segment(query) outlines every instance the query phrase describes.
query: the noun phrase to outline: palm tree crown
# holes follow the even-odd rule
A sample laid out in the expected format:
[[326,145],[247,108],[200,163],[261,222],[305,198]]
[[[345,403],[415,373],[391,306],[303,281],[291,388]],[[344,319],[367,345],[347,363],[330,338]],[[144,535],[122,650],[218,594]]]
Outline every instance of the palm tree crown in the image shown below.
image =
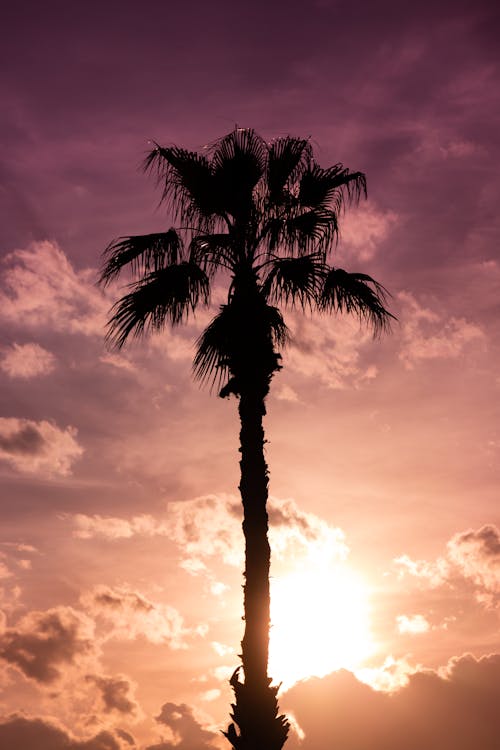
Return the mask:
[[229,280],[228,298],[198,340],[193,366],[196,378],[218,384],[221,396],[236,395],[239,401],[241,490],[245,544],[244,598],[245,626],[241,655],[244,683],[237,670],[230,681],[236,697],[232,715],[233,721],[225,734],[236,750],[281,750],[290,727],[285,716],[278,716],[277,691],[267,674],[270,600],[269,589],[270,550],[268,540],[268,470],[264,453],[263,415],[272,377],[280,367],[280,354],[290,338],[280,308],[291,306],[329,312],[352,312],[372,326],[375,334],[387,327],[392,316],[386,308],[385,289],[368,275],[349,272],[327,264],[339,234],[338,218],[346,201],[357,201],[366,191],[365,176],[337,164],[324,170],[315,161],[309,140],[283,136],[267,144],[254,130],[237,128],[201,153],[156,145],[147,156],[145,166],[155,173],[166,201],[179,226],[162,233],[118,238],[107,247],[100,281],[106,285],[128,267],[135,277],[127,292],[113,307],[107,338],[120,348],[128,338],[184,322],[199,304],[208,305],[215,274],[224,274]]
[[212,280],[221,270],[230,276],[228,299],[198,341],[193,370],[199,379],[228,380],[220,394],[240,393],[240,379],[265,366],[270,376],[279,366],[276,353],[290,340],[279,306],[296,306],[330,312],[353,313],[371,325],[376,335],[390,323],[384,287],[363,273],[350,273],[327,264],[338,238],[340,213],[346,201],[357,200],[367,192],[364,173],[351,172],[340,164],[324,169],[316,163],[309,140],[286,136],[267,143],[254,130],[237,128],[201,153],[156,145],[146,157],[145,167],[154,171],[163,190],[162,197],[182,226],[162,233],[118,238],[107,247],[100,280],[106,285],[127,266],[138,278],[113,309],[108,332],[109,341],[120,348],[129,337],[183,323],[199,304],[209,305]]

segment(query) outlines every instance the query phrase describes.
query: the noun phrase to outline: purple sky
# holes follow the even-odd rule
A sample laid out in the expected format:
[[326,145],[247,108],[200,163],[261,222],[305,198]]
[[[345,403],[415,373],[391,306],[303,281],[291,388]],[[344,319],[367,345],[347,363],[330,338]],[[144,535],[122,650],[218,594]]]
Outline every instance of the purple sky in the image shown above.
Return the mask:
[[[114,237],[170,227],[153,182],[139,168],[150,139],[198,149],[239,125],[253,127],[268,139],[285,134],[310,136],[323,166],[339,162],[367,174],[369,200],[345,215],[337,263],[372,274],[392,292],[391,308],[399,319],[390,336],[375,342],[352,321],[289,317],[295,337],[269,399],[267,429],[275,526],[273,541],[276,579],[310,568],[325,553],[332,571],[331,597],[348,629],[363,620],[371,637],[348,643],[340,629],[321,675],[312,660],[297,677],[318,676],[283,693],[282,704],[298,722],[288,747],[317,750],[335,737],[344,749],[408,747],[407,726],[419,747],[495,750],[500,695],[499,318],[500,12],[494,2],[287,2],[242,4],[225,2],[54,2],[13,4],[2,12],[0,271],[0,750],[36,746],[41,750],[161,750],[217,747],[229,708],[228,671],[236,665],[241,626],[241,543],[237,514],[237,405],[218,399],[191,382],[192,341],[211,317],[205,310],[186,328],[113,353],[103,347],[105,320],[119,288],[104,293],[95,286],[101,251]],[[337,585],[353,574],[362,579],[370,605],[364,615]],[[275,680],[296,681],[277,658]],[[301,649],[316,637],[305,624]],[[348,695],[356,711],[338,708]]]

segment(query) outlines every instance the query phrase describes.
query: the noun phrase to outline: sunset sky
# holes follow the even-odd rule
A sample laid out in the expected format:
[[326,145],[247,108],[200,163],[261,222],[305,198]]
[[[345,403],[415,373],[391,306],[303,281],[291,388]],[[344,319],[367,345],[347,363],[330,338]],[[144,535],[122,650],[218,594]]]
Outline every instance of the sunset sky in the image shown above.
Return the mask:
[[0,750],[212,750],[229,746],[219,734],[229,721],[229,677],[237,664],[242,628],[242,535],[240,525],[237,406],[191,380],[192,345],[224,296],[224,286],[215,289],[212,310],[202,310],[189,325],[112,352],[103,343],[108,312],[123,289],[116,283],[104,291],[95,285],[103,249],[116,236],[162,231],[172,224],[153,182],[139,167],[151,140],[198,149],[237,126],[254,128],[266,139],[284,135],[309,136],[321,166],[340,162],[367,175],[369,199],[346,213],[334,264],[373,275],[391,291],[390,309],[398,318],[390,334],[376,340],[354,320],[287,313],[294,338],[271,388],[266,426],[271,498],[272,587],[271,676],[282,685],[280,706],[293,718],[288,750],[422,750],[495,750],[500,734],[500,256],[500,55],[500,13],[495,2],[297,1],[144,1],[27,2],[3,9],[0,198]]

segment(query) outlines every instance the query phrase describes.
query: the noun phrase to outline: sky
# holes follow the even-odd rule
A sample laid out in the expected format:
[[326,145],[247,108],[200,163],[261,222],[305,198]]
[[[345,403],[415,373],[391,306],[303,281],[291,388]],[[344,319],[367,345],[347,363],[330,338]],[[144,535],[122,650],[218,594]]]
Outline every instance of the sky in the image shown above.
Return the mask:
[[333,263],[374,276],[391,292],[390,309],[399,320],[377,341],[354,320],[286,312],[293,338],[267,402],[266,432],[271,494],[272,606],[270,674],[281,686],[280,705],[292,720],[289,750],[428,748],[432,750],[494,750],[500,735],[500,473],[499,192],[500,121],[498,41],[500,14],[494,2],[341,2],[337,0],[228,2],[27,2],[3,10],[0,205],[0,750],[30,746],[43,750],[214,750],[228,746],[219,733],[228,724],[231,673],[237,665],[242,628],[242,540],[238,485],[238,405],[192,383],[193,343],[223,298],[224,286],[214,289],[212,310],[202,310],[187,325],[113,352],[103,342],[109,310],[124,288],[95,286],[103,249],[117,236],[162,231],[172,224],[153,182],[140,168],[151,140],[198,150],[238,126],[255,128],[266,140],[287,134],[309,137],[322,167],[340,162],[367,175],[368,199],[344,215]]

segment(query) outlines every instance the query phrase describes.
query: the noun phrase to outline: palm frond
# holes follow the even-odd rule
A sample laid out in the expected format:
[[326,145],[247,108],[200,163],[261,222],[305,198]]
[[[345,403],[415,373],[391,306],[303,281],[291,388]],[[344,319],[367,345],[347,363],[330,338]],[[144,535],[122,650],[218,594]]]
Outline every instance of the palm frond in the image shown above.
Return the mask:
[[265,170],[267,157],[267,148],[263,139],[252,129],[235,128],[232,132],[215,142],[212,147],[211,165],[216,194],[225,211],[235,217],[248,216],[251,211],[253,190],[263,176]]
[[163,187],[162,201],[166,201],[172,209],[175,215],[185,221],[192,222],[201,227],[211,228],[213,224],[213,216],[218,213],[218,202],[210,163],[206,155],[173,146],[169,148],[156,145],[147,156],[144,163],[145,170],[155,172],[158,181]]
[[210,290],[208,277],[200,267],[194,263],[184,261],[178,264],[174,264],[148,274],[145,278],[131,285],[132,290],[118,301],[112,309],[112,316],[108,324],[107,340],[115,347],[121,348],[130,336],[138,337],[150,331],[160,330],[168,323],[176,325],[184,321],[190,312],[194,312],[195,308],[200,302],[205,305],[209,304]]
[[351,273],[339,268],[331,268],[324,278],[324,283],[319,300],[319,308],[324,311],[354,314],[362,321],[372,327],[375,336],[390,328],[391,320],[397,320],[386,308],[388,294],[385,288],[371,277],[365,274],[357,273]]
[[338,234],[337,214],[331,210],[322,208],[301,211],[289,212],[283,217],[270,217],[263,230],[263,239],[267,241],[271,252],[280,250],[290,255],[302,255],[314,252],[321,252],[325,254],[336,241]]
[[230,235],[226,233],[199,234],[192,238],[189,248],[191,260],[199,265],[211,276],[216,273],[218,269],[225,268],[231,269],[234,265],[234,252],[232,239]]
[[331,206],[338,215],[342,209],[345,200],[357,202],[362,195],[366,195],[366,179],[364,174],[360,172],[351,172],[340,163],[324,170],[315,163],[311,163],[309,167],[301,176],[299,188],[298,199],[301,205],[312,208],[317,208]]
[[293,306],[299,305],[303,308],[308,307],[312,308],[316,304],[325,274],[325,267],[322,256],[319,252],[299,257],[277,258],[269,262],[270,268],[263,283],[263,291],[267,299],[278,304],[282,303]]
[[182,250],[182,241],[175,229],[171,228],[168,232],[118,238],[110,243],[105,250],[103,255],[104,261],[100,276],[99,282],[105,286],[118,276],[124,267],[129,266],[132,274],[145,275],[159,270],[167,265],[178,263]]
[[276,204],[282,201],[284,189],[289,184],[293,184],[301,173],[308,165],[312,156],[312,148],[309,140],[289,136],[275,139],[268,147],[267,186],[270,204]]

